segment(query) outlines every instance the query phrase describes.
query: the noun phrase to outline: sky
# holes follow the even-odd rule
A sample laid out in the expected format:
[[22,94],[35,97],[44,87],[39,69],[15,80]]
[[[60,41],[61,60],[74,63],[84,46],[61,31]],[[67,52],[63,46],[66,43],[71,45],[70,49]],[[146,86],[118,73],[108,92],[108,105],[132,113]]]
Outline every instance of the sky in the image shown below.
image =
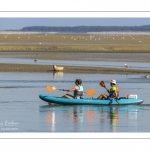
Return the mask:
[[61,18],[0,18],[0,30],[8,30],[13,29],[18,30],[28,26],[137,26],[146,25],[150,25],[150,18],[86,18],[67,18],[63,17]]
[[150,25],[150,15],[149,6],[150,0],[135,1],[127,0],[126,1],[114,0],[107,0],[103,1],[97,0],[89,0],[86,3],[85,0],[62,0],[64,1],[58,0],[33,0],[29,1],[25,0],[1,0],[0,11],[0,30],[18,30],[24,27],[33,26],[133,26]]

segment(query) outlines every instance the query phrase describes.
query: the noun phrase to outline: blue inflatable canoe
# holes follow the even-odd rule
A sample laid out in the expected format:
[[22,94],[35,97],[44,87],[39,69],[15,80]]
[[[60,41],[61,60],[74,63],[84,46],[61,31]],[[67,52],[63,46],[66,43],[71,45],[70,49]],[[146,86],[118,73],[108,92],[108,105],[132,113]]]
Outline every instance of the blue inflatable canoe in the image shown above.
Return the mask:
[[143,103],[143,100],[139,98],[135,99],[127,99],[123,98],[118,100],[106,100],[90,99],[87,98],[83,99],[71,99],[58,97],[50,96],[42,94],[38,96],[40,97],[39,98],[46,102],[51,103],[61,104],[66,105],[119,105],[117,104],[124,105],[135,104],[139,104]]

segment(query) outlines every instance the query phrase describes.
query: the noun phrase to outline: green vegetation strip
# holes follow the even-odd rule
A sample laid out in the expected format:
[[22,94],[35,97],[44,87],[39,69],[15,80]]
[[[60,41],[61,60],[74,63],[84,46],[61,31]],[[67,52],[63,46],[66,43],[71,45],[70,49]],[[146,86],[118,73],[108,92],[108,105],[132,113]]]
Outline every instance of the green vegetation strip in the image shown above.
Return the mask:
[[0,51],[3,52],[47,52],[51,51],[62,52],[107,52],[138,53],[136,52],[143,53],[149,53],[150,51],[150,35],[123,35],[125,34],[119,35],[108,35],[110,34],[103,35],[75,34],[38,34],[40,35],[34,34],[0,34]]

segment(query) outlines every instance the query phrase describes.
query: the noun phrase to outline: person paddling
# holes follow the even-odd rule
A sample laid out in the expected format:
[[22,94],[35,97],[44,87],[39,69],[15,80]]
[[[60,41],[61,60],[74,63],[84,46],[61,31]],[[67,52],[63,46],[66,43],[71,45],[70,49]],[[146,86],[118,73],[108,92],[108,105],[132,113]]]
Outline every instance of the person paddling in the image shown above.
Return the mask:
[[84,91],[82,84],[82,80],[80,79],[76,79],[75,83],[75,87],[72,88],[67,90],[65,89],[63,89],[63,91],[72,92],[74,92],[74,95],[73,96],[69,94],[67,94],[61,97],[66,98],[71,98],[69,99],[73,98],[78,99],[83,98],[83,92],[84,94],[83,89]]
[[102,94],[96,99],[113,99],[111,100],[116,99],[118,99],[119,95],[119,89],[117,85],[116,87],[116,80],[111,80],[110,84],[111,86],[110,90],[107,89],[107,91],[109,94],[110,95]]

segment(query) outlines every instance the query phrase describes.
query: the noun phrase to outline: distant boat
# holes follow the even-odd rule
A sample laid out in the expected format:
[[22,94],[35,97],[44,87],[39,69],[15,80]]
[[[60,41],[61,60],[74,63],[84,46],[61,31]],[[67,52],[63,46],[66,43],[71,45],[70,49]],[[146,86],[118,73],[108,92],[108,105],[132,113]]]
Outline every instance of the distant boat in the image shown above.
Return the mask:
[[65,68],[63,67],[62,67],[54,65],[53,67],[54,71],[61,71]]

